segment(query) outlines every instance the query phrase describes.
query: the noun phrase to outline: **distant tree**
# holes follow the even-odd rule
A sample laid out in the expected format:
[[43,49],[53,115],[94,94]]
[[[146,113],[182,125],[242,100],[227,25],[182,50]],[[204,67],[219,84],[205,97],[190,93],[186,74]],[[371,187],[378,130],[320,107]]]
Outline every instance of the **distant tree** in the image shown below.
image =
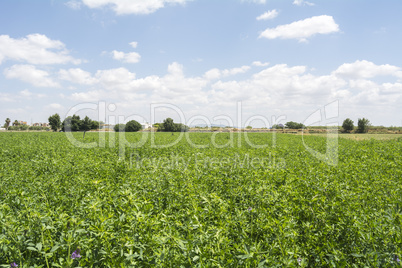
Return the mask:
[[187,132],[189,129],[189,127],[183,124],[179,123],[174,123],[172,118],[168,118],[164,120],[162,124],[159,125],[158,130],[158,131],[171,132]]
[[84,116],[86,117],[82,120],[81,121],[80,126],[80,130],[85,132],[91,129],[92,124],[92,120],[87,116]]
[[274,129],[283,129],[285,126],[282,124],[275,124],[271,127]]
[[71,131],[80,131],[81,129],[82,120],[80,120],[80,116],[74,114],[71,119]]
[[71,121],[72,117],[70,116],[69,116],[65,118],[62,123],[62,131],[65,132],[70,132],[71,130]]
[[15,130],[19,130],[19,127],[17,126],[10,126],[9,125],[8,130],[12,131]]
[[11,120],[8,118],[5,120],[5,123],[4,128],[8,129],[8,128],[10,125]]
[[100,122],[96,121],[92,121],[91,128],[91,129],[95,130],[99,129],[100,125]]
[[30,129],[29,128],[29,126],[24,124],[23,124],[19,126],[19,129],[23,131],[26,130]]
[[128,122],[127,123],[125,126],[125,132],[136,132],[142,129],[142,127],[140,123],[134,120],[132,120]]
[[174,125],[175,125],[173,133],[174,132],[187,132],[189,129],[189,127],[183,124],[179,123],[175,123]]
[[368,131],[368,129],[370,125],[370,123],[368,119],[364,118],[360,119],[359,117],[358,121],[358,125],[357,132],[360,133],[367,133]]
[[30,126],[29,129],[30,130],[38,131],[43,130],[43,127],[39,126]]
[[57,113],[53,115],[48,118],[49,124],[50,125],[52,130],[55,131],[56,131],[61,128],[61,120],[59,114],[58,115]]
[[81,129],[81,127],[82,121],[79,116],[74,114],[73,116],[69,116],[66,118],[65,119],[62,124],[62,131],[69,132],[73,131],[73,132],[82,130]]
[[246,129],[252,129],[252,126],[247,126]]
[[354,122],[350,119],[348,118],[343,121],[342,127],[344,131],[345,132],[351,133],[349,132],[353,131],[354,127]]
[[287,128],[292,129],[300,129],[306,127],[301,123],[299,123],[291,121],[289,123],[288,121],[285,125]]
[[18,126],[19,124],[18,120],[16,120],[13,122],[13,126]]
[[114,131],[117,132],[124,132],[125,130],[126,125],[124,124],[116,124],[114,127]]
[[170,132],[174,132],[176,131],[174,122],[172,118],[168,118],[164,120],[162,126],[163,131],[162,129],[162,131]]

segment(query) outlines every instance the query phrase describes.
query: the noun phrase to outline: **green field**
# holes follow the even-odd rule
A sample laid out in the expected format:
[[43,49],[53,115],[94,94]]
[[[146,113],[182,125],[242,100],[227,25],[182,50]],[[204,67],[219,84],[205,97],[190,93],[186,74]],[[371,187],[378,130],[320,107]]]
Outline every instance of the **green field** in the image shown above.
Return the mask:
[[[382,140],[401,139],[402,139],[402,134],[370,134],[372,133],[366,134],[368,133],[362,134],[346,134],[340,133],[342,134],[338,134],[339,138],[342,138],[356,140],[358,141],[363,140],[371,140],[369,139]],[[309,135],[313,135],[317,136],[326,137],[326,134],[320,134],[306,134]]]
[[[317,159],[305,149],[300,135],[260,133],[245,134],[215,133],[188,133],[191,144],[184,137],[175,146],[160,148],[178,139],[179,133],[154,133],[155,142],[151,143],[151,134],[131,133],[125,135],[130,144],[125,144],[117,134],[109,133],[104,138],[97,133],[87,133],[84,141],[82,133],[73,133],[75,139],[88,144],[94,142],[100,145],[92,148],[81,148],[73,145],[67,138],[65,133],[0,133],[0,265],[8,268],[13,261],[21,267],[394,267],[402,256],[402,140],[358,140],[339,139],[337,148],[339,156],[337,165],[329,165]],[[325,153],[326,138],[312,135],[304,137],[305,144],[319,152]],[[80,258],[72,259],[72,253],[80,249]],[[144,136],[145,145],[133,145]],[[257,149],[253,145],[268,145]]]

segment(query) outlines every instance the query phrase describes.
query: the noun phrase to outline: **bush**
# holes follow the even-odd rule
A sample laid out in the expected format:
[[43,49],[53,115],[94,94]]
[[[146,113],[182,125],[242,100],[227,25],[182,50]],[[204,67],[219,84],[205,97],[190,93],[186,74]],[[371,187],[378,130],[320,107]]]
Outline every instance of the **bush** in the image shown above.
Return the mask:
[[342,127],[344,131],[345,132],[351,133],[349,132],[353,131],[354,127],[354,122],[350,119],[348,118],[343,121]]
[[161,125],[159,125],[158,130],[158,131],[169,132],[187,132],[189,129],[189,127],[183,124],[179,123],[174,123],[173,120],[174,119],[169,118],[165,119]]
[[368,131],[368,129],[370,125],[370,123],[368,119],[364,118],[360,119],[359,117],[358,121],[358,125],[357,132],[360,133],[367,133]]
[[125,126],[125,132],[136,132],[142,129],[142,127],[140,123],[134,120],[132,120],[128,122]]
[[118,124],[114,126],[114,131],[117,132],[124,132],[125,130],[126,125],[124,124]]
[[285,125],[287,128],[292,129],[301,129],[305,127],[302,123],[299,123],[291,121],[289,123],[288,121]]

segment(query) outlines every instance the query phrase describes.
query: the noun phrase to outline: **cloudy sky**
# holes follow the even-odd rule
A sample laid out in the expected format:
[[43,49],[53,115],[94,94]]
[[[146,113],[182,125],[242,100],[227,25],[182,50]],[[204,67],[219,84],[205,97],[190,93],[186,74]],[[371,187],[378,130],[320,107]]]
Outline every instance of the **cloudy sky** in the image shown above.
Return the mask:
[[241,124],[260,126],[264,117],[271,125],[274,119],[303,122],[319,109],[331,103],[337,102],[339,109],[337,120],[341,123],[347,116],[357,123],[357,118],[366,117],[375,125],[402,125],[402,15],[402,1],[398,0],[342,0],[334,1],[276,0],[87,0],[53,1],[4,0],[0,2],[0,121],[4,123],[5,117],[32,122],[46,122],[50,114],[59,113],[63,119],[71,111],[97,119],[97,106],[110,117],[126,119],[135,116],[140,121],[159,121],[170,115],[179,121],[180,112],[186,123],[200,117],[218,123],[239,125],[238,114],[241,114]]

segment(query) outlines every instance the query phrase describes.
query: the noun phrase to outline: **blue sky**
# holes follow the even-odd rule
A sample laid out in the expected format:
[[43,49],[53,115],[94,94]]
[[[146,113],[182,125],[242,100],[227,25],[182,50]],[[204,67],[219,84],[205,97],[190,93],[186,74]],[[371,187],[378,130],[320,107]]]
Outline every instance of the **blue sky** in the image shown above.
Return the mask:
[[[185,122],[202,123],[195,118],[207,118],[211,123],[235,124],[261,126],[265,117],[270,125],[276,120],[305,122],[312,113],[334,101],[339,104],[337,121],[341,124],[347,116],[357,123],[357,118],[366,117],[375,125],[402,125],[402,64],[400,54],[401,48],[402,2],[397,0],[373,1],[235,0],[214,1],[210,0],[132,0],[13,1],[8,0],[0,2],[0,121],[4,123],[5,117],[32,122],[46,122],[50,114],[59,113],[63,119],[78,105],[106,103],[106,121],[125,121],[132,118],[142,121],[160,121],[169,116],[179,121],[180,113]],[[76,112],[98,120],[98,111],[89,109]],[[239,107],[240,102],[242,119],[238,119]],[[159,107],[151,112],[156,103]]]

